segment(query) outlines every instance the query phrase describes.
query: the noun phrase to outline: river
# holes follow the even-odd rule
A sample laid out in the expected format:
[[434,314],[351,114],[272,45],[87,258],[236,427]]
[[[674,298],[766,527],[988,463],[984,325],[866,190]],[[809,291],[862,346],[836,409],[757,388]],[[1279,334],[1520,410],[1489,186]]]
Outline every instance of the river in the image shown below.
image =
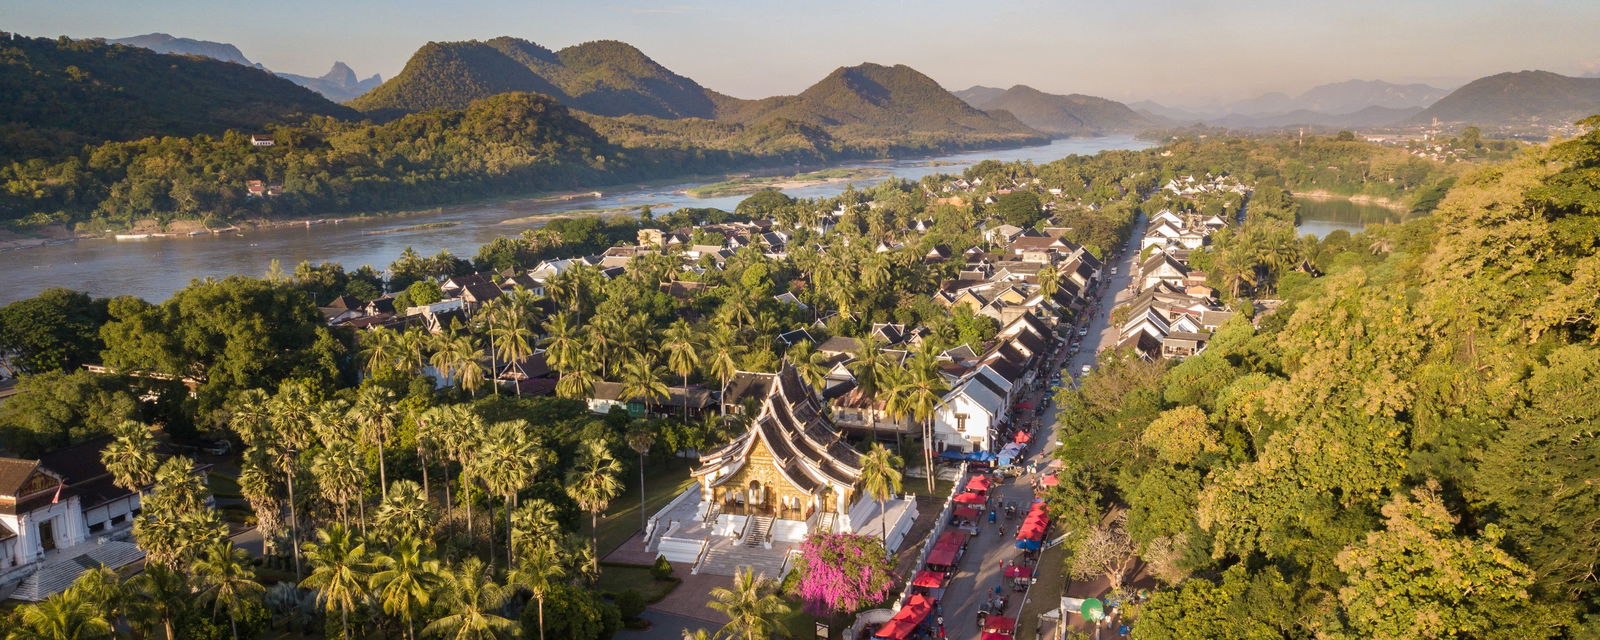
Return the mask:
[[[264,274],[275,258],[289,271],[301,261],[342,263],[348,270],[366,264],[386,268],[408,245],[426,256],[447,249],[456,255],[471,259],[479,246],[495,238],[542,225],[540,220],[508,224],[503,221],[532,215],[584,209],[604,209],[650,205],[660,212],[684,206],[731,209],[746,196],[692,198],[680,192],[704,182],[687,182],[678,184],[604,189],[604,197],[556,202],[528,199],[458,207],[422,215],[378,217],[305,227],[297,226],[248,231],[243,235],[215,235],[123,241],[92,239],[0,253],[10,287],[0,289],[0,304],[30,297],[48,287],[67,287],[100,297],[135,295],[156,303],[197,278]],[[1147,148],[1149,143],[1120,135],[1116,137],[1060,139],[1045,145],[883,161],[845,163],[839,167],[881,167],[895,176],[915,180],[932,173],[956,173],[982,160],[1049,162],[1072,154],[1093,154],[1105,150]],[[839,182],[786,190],[789,195],[799,198],[831,197],[843,191],[848,183]],[[447,227],[411,228],[434,222],[456,223]]]
[[1336,230],[1345,230],[1352,234],[1359,233],[1369,224],[1403,221],[1404,214],[1395,210],[1375,205],[1352,202],[1345,199],[1319,199],[1297,198],[1300,208],[1300,222],[1296,229],[1300,235],[1311,234],[1319,239]]

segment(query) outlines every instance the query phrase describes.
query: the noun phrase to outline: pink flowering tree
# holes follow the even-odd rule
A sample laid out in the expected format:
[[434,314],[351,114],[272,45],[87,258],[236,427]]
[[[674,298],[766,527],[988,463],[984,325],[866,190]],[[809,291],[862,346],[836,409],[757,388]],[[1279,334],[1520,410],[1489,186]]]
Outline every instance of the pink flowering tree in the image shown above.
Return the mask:
[[873,536],[845,533],[817,533],[809,536],[800,546],[800,557],[796,565],[798,578],[793,587],[794,595],[803,600],[807,612],[818,616],[834,613],[851,613],[886,600],[895,584],[894,565],[881,542]]

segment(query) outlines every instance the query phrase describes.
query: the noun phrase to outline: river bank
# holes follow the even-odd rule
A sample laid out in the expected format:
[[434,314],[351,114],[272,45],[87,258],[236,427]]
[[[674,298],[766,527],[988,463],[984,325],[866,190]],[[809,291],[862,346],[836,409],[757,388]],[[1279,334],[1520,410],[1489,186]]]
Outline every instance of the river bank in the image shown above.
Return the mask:
[[880,179],[891,175],[887,169],[862,167],[827,169],[783,176],[761,176],[751,175],[684,190],[684,194],[697,198],[709,198],[725,196],[753,194],[766,189],[791,190],[839,182]]
[[1294,191],[1290,193],[1294,197],[1320,201],[1343,200],[1362,205],[1381,207],[1401,213],[1410,213],[1411,207],[1400,202],[1384,197],[1373,196],[1364,194],[1347,195],[1339,194],[1320,189],[1309,191]]

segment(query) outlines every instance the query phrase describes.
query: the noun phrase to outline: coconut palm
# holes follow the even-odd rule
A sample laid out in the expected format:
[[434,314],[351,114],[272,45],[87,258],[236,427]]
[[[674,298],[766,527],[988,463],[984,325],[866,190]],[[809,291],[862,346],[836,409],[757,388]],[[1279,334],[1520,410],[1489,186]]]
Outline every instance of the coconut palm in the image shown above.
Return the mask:
[[[528,317],[534,296],[525,290],[519,288],[497,300],[496,311],[491,317],[489,333],[493,344],[494,355],[501,361],[512,363],[519,363],[533,354],[534,337],[532,332],[528,327]],[[520,385],[517,392],[520,396]],[[497,368],[495,375],[499,373]]]
[[132,620],[128,616],[129,590],[124,586],[116,571],[103,566],[85,571],[72,583],[67,592],[89,602],[96,603],[102,616],[115,627],[123,620]]
[[598,557],[597,527],[598,515],[622,491],[623,486],[618,477],[621,467],[603,442],[590,441],[583,443],[575,467],[568,472],[566,479],[566,492],[579,506],[591,514],[591,551]]
[[[688,377],[700,363],[699,342],[691,326],[684,320],[679,318],[665,331],[662,348],[667,357],[667,367],[674,373],[680,376],[683,388],[687,391]],[[688,404],[686,401],[683,408],[683,421],[688,424]]]
[[827,364],[828,358],[825,354],[817,352],[809,341],[801,340],[787,351],[787,359],[795,368],[801,379],[814,389],[819,391],[826,385],[829,369]]
[[707,350],[706,363],[711,373],[721,381],[721,395],[719,395],[720,413],[725,416],[727,412],[726,396],[728,383],[738,370],[736,358],[744,353],[745,347],[739,342],[736,334],[726,326],[720,326],[710,335],[706,345]]
[[575,364],[570,369],[563,371],[557,383],[556,390],[560,397],[572,399],[586,399],[592,395],[595,383],[599,380],[596,370],[596,363],[592,360],[586,360]]
[[579,361],[583,360],[585,347],[578,328],[570,312],[560,312],[552,316],[542,325],[546,335],[541,342],[545,347],[549,364],[563,374],[577,366]]
[[135,492],[152,483],[159,460],[154,451],[154,441],[146,425],[131,420],[122,422],[114,428],[115,438],[102,449],[100,459],[112,476],[115,485],[126,490]]
[[402,347],[397,333],[382,326],[378,326],[358,334],[359,356],[368,376],[374,375],[377,371],[387,368],[396,368]]
[[385,614],[399,617],[405,622],[408,638],[415,638],[414,621],[416,614],[428,605],[441,580],[441,567],[440,562],[429,557],[426,547],[412,536],[401,536],[395,543],[388,553],[379,555],[374,558],[375,569],[369,578],[369,586]]
[[128,616],[136,627],[146,631],[146,635],[158,625],[162,628],[166,640],[175,640],[173,622],[181,613],[193,591],[183,574],[160,564],[147,564],[144,570],[129,580],[127,584],[127,599]]
[[657,432],[646,423],[642,423],[637,425],[626,434],[626,441],[629,447],[639,454],[640,494],[640,506],[641,530],[647,526],[647,517],[645,511],[645,457],[657,439]]
[[731,322],[741,329],[754,320],[754,308],[751,297],[735,292],[724,300],[720,309],[720,313],[726,320]]
[[543,606],[547,593],[566,575],[565,560],[562,556],[562,548],[556,540],[545,538],[528,540],[518,547],[524,561],[508,574],[508,582],[529,590],[537,602],[537,608],[540,639],[544,640],[544,624]]
[[932,420],[949,387],[939,370],[935,359],[924,353],[916,353],[908,360],[906,369],[897,376],[897,382],[889,400],[891,414],[916,420],[921,424],[924,456],[924,461],[929,493],[933,491],[934,480]]
[[385,458],[385,444],[391,437],[395,427],[394,408],[397,396],[387,388],[370,384],[362,387],[358,392],[355,400],[349,410],[348,418],[356,426],[359,439],[364,445],[377,447],[380,476],[380,490],[386,498],[387,484]]
[[693,630],[685,629],[682,632],[682,640],[715,640],[715,636],[705,629],[702,628]]
[[315,397],[310,388],[303,383],[295,381],[284,381],[268,403],[266,411],[270,418],[266,426],[270,428],[270,452],[277,460],[286,477],[290,513],[289,526],[296,577],[298,581],[301,573],[298,514],[294,480],[299,471],[298,453],[310,443],[313,433],[310,418],[312,407],[316,406]]
[[1056,266],[1052,263],[1047,263],[1037,272],[1036,277],[1039,287],[1039,291],[1042,296],[1047,299],[1051,298],[1055,292],[1059,291],[1060,278],[1060,274]]
[[413,328],[403,331],[395,336],[395,367],[401,371],[416,373],[422,371],[425,365],[429,363],[428,353],[434,343],[429,334],[422,330]]
[[375,512],[374,524],[384,537],[391,539],[397,539],[409,537],[429,537],[433,530],[432,526],[436,515],[433,505],[428,501],[427,496],[420,485],[410,480],[397,480],[390,488]]
[[876,398],[880,392],[889,387],[884,382],[890,368],[888,361],[882,352],[876,337],[857,340],[857,348],[852,352],[850,360],[844,365],[855,380],[856,386],[869,402]]
[[454,612],[437,619],[423,628],[423,634],[456,640],[470,640],[504,638],[513,636],[517,629],[516,623],[495,613],[502,607],[510,595],[505,588],[494,582],[487,567],[477,557],[469,557],[452,573],[445,573],[444,587],[437,592],[449,595],[445,609]]
[[299,585],[318,590],[318,599],[328,613],[338,612],[341,617],[341,629],[343,637],[349,637],[349,615],[367,595],[366,584],[370,566],[366,548],[344,525],[335,523],[317,532],[316,542],[307,544],[306,555],[312,571]]
[[778,585],[774,581],[757,575],[749,566],[741,569],[735,577],[732,587],[718,587],[709,592],[712,599],[707,605],[727,616],[731,619],[717,634],[731,639],[752,640],[764,640],[777,637],[789,637],[789,633],[782,623],[781,618],[790,608],[775,592]]
[[[547,455],[536,446],[529,437],[530,428],[525,421],[516,420],[494,424],[476,459],[472,475],[483,482],[485,489],[492,494],[503,496],[503,509],[505,513],[508,567],[512,563],[511,532],[512,523],[511,512],[515,495],[530,485],[534,478],[544,465]],[[492,548],[493,536],[491,532],[490,539]]]
[[857,481],[860,487],[879,504],[881,532],[883,541],[887,546],[887,523],[886,500],[893,494],[902,491],[902,475],[899,469],[904,463],[902,459],[878,443],[873,443],[868,451],[860,457],[861,472]]
[[625,398],[632,399],[637,398],[643,401],[647,409],[656,401],[670,397],[669,389],[661,379],[664,372],[662,368],[656,365],[653,358],[647,354],[640,354],[623,366],[621,395]]
[[70,591],[50,597],[42,602],[26,605],[20,608],[17,614],[20,626],[10,631],[7,639],[30,640],[80,640],[109,637],[113,634],[112,626],[100,611],[97,604],[74,592]]
[[250,603],[260,598],[266,589],[256,580],[249,553],[235,546],[228,540],[214,542],[206,548],[201,558],[194,563],[193,570],[199,590],[199,601],[212,603],[212,617],[223,608],[228,612],[232,634],[235,640],[239,637],[237,623],[239,613],[247,611]]

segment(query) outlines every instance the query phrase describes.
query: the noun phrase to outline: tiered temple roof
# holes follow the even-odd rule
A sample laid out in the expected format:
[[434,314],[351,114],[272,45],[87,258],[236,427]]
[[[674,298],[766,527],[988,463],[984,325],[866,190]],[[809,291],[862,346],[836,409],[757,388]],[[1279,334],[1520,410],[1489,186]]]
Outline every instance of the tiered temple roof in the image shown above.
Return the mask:
[[852,487],[861,473],[859,453],[842,440],[839,430],[822,412],[820,402],[813,391],[800,378],[796,369],[785,360],[777,374],[741,374],[769,378],[761,406],[748,431],[727,444],[702,456],[701,466],[692,473],[709,487],[715,487],[736,476],[747,461],[758,440],[772,452],[777,469],[784,478],[803,491],[813,495],[829,485],[836,490]]

